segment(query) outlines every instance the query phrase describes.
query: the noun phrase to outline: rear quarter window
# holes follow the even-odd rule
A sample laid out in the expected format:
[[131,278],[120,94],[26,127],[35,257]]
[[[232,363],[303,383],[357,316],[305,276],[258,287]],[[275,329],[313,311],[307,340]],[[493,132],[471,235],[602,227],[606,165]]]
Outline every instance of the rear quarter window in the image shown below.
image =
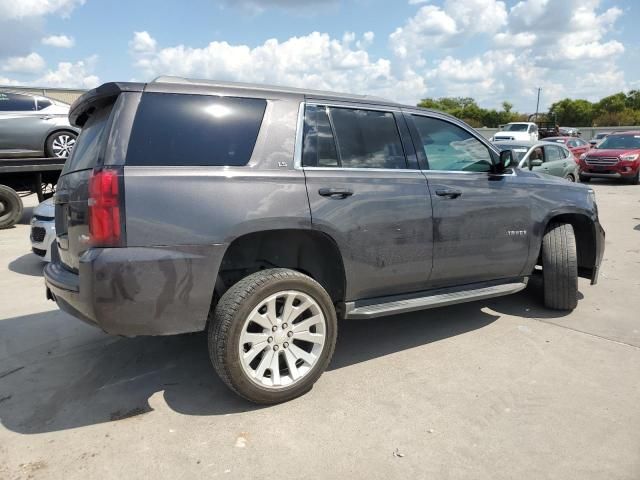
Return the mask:
[[134,166],[242,166],[247,164],[251,157],[261,125],[266,107],[266,99],[159,93],[145,93],[142,97],[135,119],[127,153],[126,164]]
[[95,167],[102,152],[108,128],[110,114],[112,109],[112,105],[99,110],[90,116],[83,128],[71,153],[63,168],[62,175],[76,171],[94,168]]

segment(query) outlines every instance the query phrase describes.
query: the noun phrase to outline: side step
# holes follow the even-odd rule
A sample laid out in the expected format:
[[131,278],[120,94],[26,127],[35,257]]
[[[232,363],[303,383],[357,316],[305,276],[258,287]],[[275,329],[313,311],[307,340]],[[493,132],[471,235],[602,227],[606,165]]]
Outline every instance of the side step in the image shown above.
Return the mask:
[[345,307],[345,319],[365,319],[411,312],[426,309],[491,298],[518,292],[526,288],[528,277],[519,281],[465,290],[451,291],[441,293],[433,292],[429,295],[395,300],[390,297],[386,297],[387,301],[383,301],[379,303],[370,303],[366,305],[356,306],[356,302],[346,302]]

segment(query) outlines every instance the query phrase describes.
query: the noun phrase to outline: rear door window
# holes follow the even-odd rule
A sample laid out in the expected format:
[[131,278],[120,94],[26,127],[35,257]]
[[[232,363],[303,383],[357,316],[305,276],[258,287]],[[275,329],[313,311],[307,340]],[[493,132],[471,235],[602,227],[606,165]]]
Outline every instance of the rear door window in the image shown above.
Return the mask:
[[407,165],[404,151],[394,115],[390,112],[333,107],[328,109],[331,122],[333,126],[340,163],[343,168],[372,168],[395,169],[406,169]]
[[71,153],[63,168],[62,175],[76,171],[94,168],[104,149],[103,148],[109,122],[109,117],[112,109],[112,105],[99,110],[90,116],[83,128]]
[[158,93],[145,93],[142,97],[133,126],[127,154],[126,164],[134,166],[243,166],[249,162],[256,142],[266,107],[265,99]]
[[544,146],[546,155],[545,154],[546,160],[547,162],[551,162],[560,160],[565,157],[562,155],[560,147],[548,145],[550,146]]

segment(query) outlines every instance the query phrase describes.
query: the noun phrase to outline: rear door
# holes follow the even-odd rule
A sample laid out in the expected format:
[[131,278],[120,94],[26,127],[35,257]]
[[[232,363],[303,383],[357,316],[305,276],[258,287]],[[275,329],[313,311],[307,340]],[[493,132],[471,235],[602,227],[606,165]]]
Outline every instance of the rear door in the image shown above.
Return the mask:
[[566,169],[570,160],[569,158],[565,158],[564,153],[564,149],[556,145],[545,145],[544,147],[545,159],[542,168],[542,172],[550,175],[563,177]]
[[433,268],[429,285],[433,287],[444,287],[476,282],[502,279],[520,276],[528,256],[531,219],[529,193],[518,185],[516,171],[510,170],[503,174],[492,174],[492,164],[497,154],[493,153],[483,139],[462,125],[437,115],[413,114],[407,116],[419,159],[425,170],[432,199],[433,217]]
[[56,229],[58,252],[61,261],[66,268],[76,273],[79,265],[79,257],[89,248],[88,209],[88,183],[95,166],[103,161],[113,103],[108,103],[91,114],[83,128],[76,144],[61,173],[58,183],[54,200],[56,207]]
[[305,174],[313,227],[330,235],[338,244],[343,256],[347,278],[347,301],[421,290],[426,287],[432,265],[432,231],[431,206],[425,177],[419,169],[405,120],[398,109],[344,104],[338,105],[319,102],[306,105],[302,164]]

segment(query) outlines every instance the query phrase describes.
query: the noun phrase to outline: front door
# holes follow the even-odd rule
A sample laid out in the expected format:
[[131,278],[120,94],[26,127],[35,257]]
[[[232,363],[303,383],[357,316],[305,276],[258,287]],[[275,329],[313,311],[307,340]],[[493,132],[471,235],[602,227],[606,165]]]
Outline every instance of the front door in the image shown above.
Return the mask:
[[432,238],[431,203],[424,174],[419,170],[405,121],[399,111],[343,105],[338,106],[306,105],[305,126],[302,159],[311,211],[313,228],[324,232],[336,241],[342,254],[347,280],[347,301],[421,290],[426,288],[432,265]]
[[525,190],[519,188],[515,171],[511,170],[499,175],[491,173],[494,160],[489,147],[469,130],[447,119],[432,115],[413,114],[408,116],[418,156],[423,160],[432,200],[434,233],[433,268],[429,284],[433,287],[443,287],[475,282],[513,278],[521,274],[528,256],[531,217],[529,196]]

